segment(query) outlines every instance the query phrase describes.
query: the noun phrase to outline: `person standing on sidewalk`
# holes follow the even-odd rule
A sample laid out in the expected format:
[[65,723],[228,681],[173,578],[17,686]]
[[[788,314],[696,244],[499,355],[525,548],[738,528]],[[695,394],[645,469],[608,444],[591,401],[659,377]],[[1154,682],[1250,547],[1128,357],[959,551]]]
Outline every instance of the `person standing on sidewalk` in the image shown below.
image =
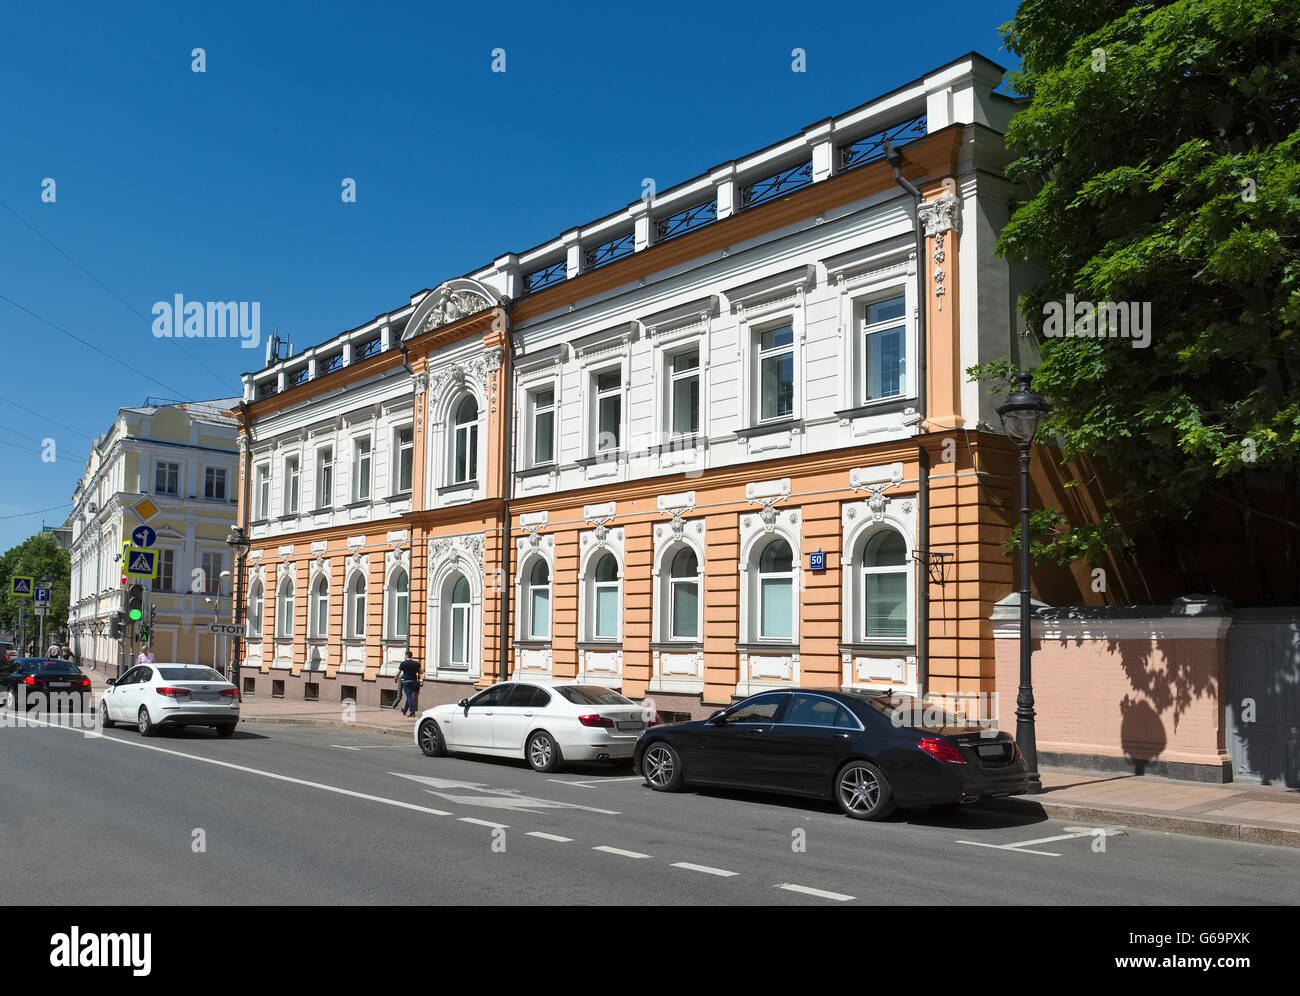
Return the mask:
[[418,690],[421,670],[419,662],[413,658],[409,646],[406,651],[406,656],[399,666],[400,685],[405,697],[402,708],[402,715],[413,717],[417,715]]
[[142,646],[140,652],[135,661],[136,666],[147,664],[151,665],[155,663],[155,656],[151,649],[151,645],[147,643]]

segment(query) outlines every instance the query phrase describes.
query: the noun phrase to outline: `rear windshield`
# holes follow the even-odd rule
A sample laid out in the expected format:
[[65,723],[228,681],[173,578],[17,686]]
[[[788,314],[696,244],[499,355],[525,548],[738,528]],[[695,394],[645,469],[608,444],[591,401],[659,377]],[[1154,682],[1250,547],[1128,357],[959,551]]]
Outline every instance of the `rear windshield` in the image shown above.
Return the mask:
[[164,667],[158,667],[159,675],[166,680],[177,681],[226,682],[225,678],[213,669],[200,667]]
[[632,701],[619,694],[601,686],[561,686],[555,689],[560,695],[573,704],[582,705],[635,705]]
[[81,673],[71,662],[53,660],[33,660],[26,663],[25,669],[40,674],[61,674],[74,675]]
[[955,728],[964,729],[978,725],[973,721],[950,714],[935,703],[918,699],[911,696],[896,693],[885,695],[861,696],[869,706],[887,716],[896,727],[911,727],[919,730],[938,732]]

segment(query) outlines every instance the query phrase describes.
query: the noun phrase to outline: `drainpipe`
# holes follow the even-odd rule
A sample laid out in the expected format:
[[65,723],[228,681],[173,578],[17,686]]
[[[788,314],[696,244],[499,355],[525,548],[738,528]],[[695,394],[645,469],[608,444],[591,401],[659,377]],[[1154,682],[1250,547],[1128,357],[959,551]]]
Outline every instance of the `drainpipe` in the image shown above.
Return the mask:
[[[885,160],[891,167],[896,184],[913,197],[917,263],[918,399],[919,425],[924,429],[927,412],[927,364],[925,262],[925,238],[919,211],[924,200],[921,191],[901,174],[902,152],[886,139],[884,146]],[[919,695],[925,696],[928,676],[929,582],[927,564],[918,564],[919,572],[924,572],[918,579],[917,688]],[[918,536],[926,545],[925,550],[929,554],[929,480],[930,462],[928,452],[923,442],[918,442]]]
[[512,540],[510,498],[513,489],[514,439],[514,411],[512,401],[513,363],[513,336],[507,323],[503,348],[504,355],[500,411],[505,420],[503,432],[505,447],[503,458],[504,479],[502,500],[501,583],[499,614],[499,656],[498,681],[508,680],[510,591],[512,572]]

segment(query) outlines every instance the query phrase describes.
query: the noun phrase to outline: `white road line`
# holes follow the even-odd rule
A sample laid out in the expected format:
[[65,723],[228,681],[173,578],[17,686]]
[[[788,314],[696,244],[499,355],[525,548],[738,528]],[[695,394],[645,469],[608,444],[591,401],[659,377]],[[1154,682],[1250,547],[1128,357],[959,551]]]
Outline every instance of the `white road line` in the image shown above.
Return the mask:
[[525,835],[554,842],[572,842],[572,838],[565,837],[543,832],[527,832]]
[[826,891],[794,884],[779,884],[777,888],[788,891],[804,894],[815,897],[843,902],[852,901],[855,897],[848,895]]
[[390,749],[394,747],[406,747],[406,744],[386,744],[370,745],[350,746],[331,744],[330,746],[339,749],[349,750],[382,749]]
[[722,877],[732,877],[737,875],[738,873],[722,869],[694,864],[686,862],[679,862],[671,864],[674,867]]
[[480,819],[468,817],[460,817],[459,821],[482,826],[501,829],[507,829],[508,825]]
[[1051,856],[1058,857],[1062,855],[1054,852],[1046,852],[1028,849],[1018,845],[1000,845],[982,842],[962,841],[957,841],[958,844],[963,844],[973,846],[981,846],[994,849],[999,849],[1016,853],[1031,854],[1043,856]]
[[635,775],[631,776],[613,777],[580,781],[552,778],[547,780],[556,783],[584,787],[609,783],[620,782],[631,780],[638,781],[643,781],[642,776]]
[[[187,753],[150,744],[100,734],[96,739],[131,747],[145,749],[281,781],[355,798],[436,816],[449,816],[454,814],[449,812],[307,780],[234,763]],[[59,729],[56,724],[40,724]]]
[[593,851],[594,850],[635,859],[648,859],[650,855],[642,853],[630,851],[603,845],[592,847]]

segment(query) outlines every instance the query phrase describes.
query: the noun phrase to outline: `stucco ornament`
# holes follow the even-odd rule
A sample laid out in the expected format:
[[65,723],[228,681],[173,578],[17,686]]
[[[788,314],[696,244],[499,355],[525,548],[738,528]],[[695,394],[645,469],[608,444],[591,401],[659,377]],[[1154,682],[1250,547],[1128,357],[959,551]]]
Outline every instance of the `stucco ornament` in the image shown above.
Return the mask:
[[932,256],[935,265],[933,273],[934,293],[938,301],[938,310],[942,309],[943,296],[947,292],[944,283],[946,275],[942,267],[946,257],[944,246],[945,235],[949,231],[960,232],[960,202],[955,196],[946,196],[936,200],[922,204],[919,211],[919,217],[924,229],[925,237],[934,237],[935,247]]
[[492,306],[492,302],[481,296],[470,291],[441,288],[436,294],[432,309],[428,314],[421,330],[426,332],[454,322],[469,315],[483,311]]

